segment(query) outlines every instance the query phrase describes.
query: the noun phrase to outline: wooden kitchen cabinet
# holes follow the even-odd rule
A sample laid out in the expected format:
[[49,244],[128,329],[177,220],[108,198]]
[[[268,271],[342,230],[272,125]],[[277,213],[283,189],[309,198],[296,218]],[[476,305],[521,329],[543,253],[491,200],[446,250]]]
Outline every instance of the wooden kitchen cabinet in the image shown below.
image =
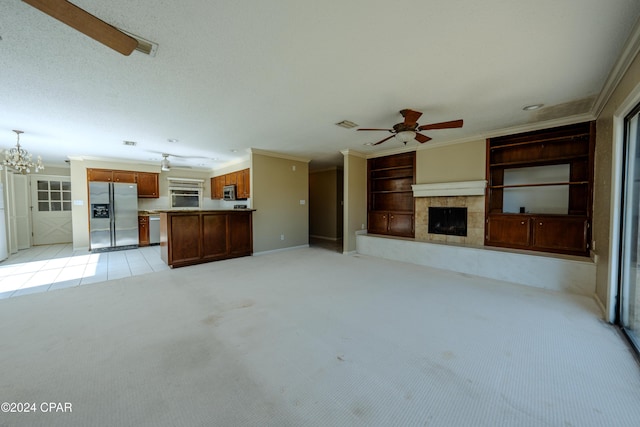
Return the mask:
[[228,216],[229,240],[229,252],[231,256],[241,256],[252,253],[252,212],[239,212]]
[[212,260],[224,258],[228,251],[227,235],[228,233],[228,216],[226,213],[215,212],[202,214],[202,231],[203,235],[202,242],[202,260]]
[[88,181],[92,181],[111,182],[113,181],[113,170],[97,169],[87,169],[87,177]]
[[250,169],[249,168],[242,170],[211,178],[211,199],[223,199],[223,187],[226,185],[236,185],[236,199],[245,199],[250,198]]
[[171,268],[237,257],[251,255],[253,251],[252,224],[252,210],[208,210],[206,211],[174,211],[160,212],[160,250],[163,261]]
[[138,226],[139,242],[139,246],[149,246],[150,242],[149,227],[149,215],[139,215],[138,218]]
[[159,174],[155,173],[104,169],[90,169],[87,169],[87,181],[131,183],[137,183],[139,198],[159,198]]
[[236,176],[237,184],[237,199],[245,199],[250,198],[250,169],[244,169],[236,173],[237,177]]
[[211,178],[211,198],[214,199],[223,199],[223,188],[225,184],[225,179],[224,175],[220,176],[219,176]]
[[159,174],[155,173],[137,172],[137,176],[138,198],[159,198]]
[[113,182],[128,183],[136,183],[137,173],[133,171],[126,171],[114,170],[113,173]]

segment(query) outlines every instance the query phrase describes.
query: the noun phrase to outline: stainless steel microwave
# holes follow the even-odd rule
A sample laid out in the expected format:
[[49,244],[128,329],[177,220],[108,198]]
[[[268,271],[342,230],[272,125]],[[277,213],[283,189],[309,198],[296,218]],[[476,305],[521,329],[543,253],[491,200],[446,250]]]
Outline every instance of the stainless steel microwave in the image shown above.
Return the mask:
[[223,187],[223,200],[226,200],[231,201],[236,200],[236,186],[234,185],[227,185]]

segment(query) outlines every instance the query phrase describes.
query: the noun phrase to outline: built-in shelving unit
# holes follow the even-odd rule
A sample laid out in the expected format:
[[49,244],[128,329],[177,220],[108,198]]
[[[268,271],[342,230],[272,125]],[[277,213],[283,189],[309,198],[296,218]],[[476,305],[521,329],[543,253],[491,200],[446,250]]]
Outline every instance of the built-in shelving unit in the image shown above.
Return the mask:
[[368,164],[368,232],[372,233],[409,237],[414,237],[414,202],[412,186],[415,182],[415,152],[369,159]]
[[[594,149],[595,145],[595,121],[576,124],[532,132],[487,139],[487,170],[486,225],[485,245],[489,245],[581,255],[588,255],[591,230]],[[512,203],[507,203],[508,196],[519,202],[520,207],[515,211]],[[518,175],[518,182],[512,182],[505,178]],[[559,172],[563,177],[553,176]]]

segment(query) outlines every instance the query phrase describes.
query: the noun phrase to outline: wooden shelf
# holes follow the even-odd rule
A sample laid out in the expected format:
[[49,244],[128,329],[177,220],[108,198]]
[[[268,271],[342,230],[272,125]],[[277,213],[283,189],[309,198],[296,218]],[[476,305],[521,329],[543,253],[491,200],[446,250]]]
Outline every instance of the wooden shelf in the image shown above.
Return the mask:
[[409,193],[413,193],[413,190],[373,190],[369,192],[373,194],[388,194],[392,193],[394,194]]
[[522,166],[524,165],[529,166],[548,164],[555,164],[566,163],[571,160],[582,160],[590,158],[589,157],[588,153],[583,155],[577,155],[561,157],[556,157],[545,159],[526,160],[511,162],[497,163],[493,163],[488,166],[492,167]]
[[415,152],[399,154],[368,159],[367,164],[368,179],[367,184],[367,230],[371,233],[410,237],[414,237],[414,208],[415,204],[411,187],[415,182]]
[[406,169],[413,170],[413,167],[410,165],[405,165],[401,166],[397,166],[380,168],[371,169],[370,172],[374,172],[385,171],[393,170]]
[[[486,245],[588,256],[591,237],[590,223],[592,211],[593,172],[595,141],[595,122],[587,122],[524,133],[487,139],[487,184],[485,236]],[[567,214],[503,213],[505,198],[520,194],[524,206],[529,200],[528,192],[518,190],[529,189],[539,195],[554,189],[548,187],[560,188],[567,191]],[[536,182],[534,169],[555,165],[566,165],[569,174],[547,178],[555,182]],[[532,168],[530,180],[515,184],[504,184],[507,171],[522,168],[522,177],[527,176],[524,168]],[[535,205],[533,197],[530,202]],[[534,211],[540,209],[532,207]]]
[[405,179],[413,179],[413,175],[400,175],[402,176],[398,176],[380,177],[371,177],[371,180],[386,180]]
[[565,140],[588,139],[590,133],[582,133],[577,135],[567,136],[553,137],[536,140],[520,142],[508,144],[493,146],[489,149],[492,151],[496,150],[509,149],[515,147],[545,143],[546,142],[560,141]]
[[585,185],[590,183],[587,181],[578,181],[574,182],[559,182],[547,183],[527,184],[523,184],[503,185],[487,186],[492,189],[509,188],[537,187],[549,186],[570,185]]

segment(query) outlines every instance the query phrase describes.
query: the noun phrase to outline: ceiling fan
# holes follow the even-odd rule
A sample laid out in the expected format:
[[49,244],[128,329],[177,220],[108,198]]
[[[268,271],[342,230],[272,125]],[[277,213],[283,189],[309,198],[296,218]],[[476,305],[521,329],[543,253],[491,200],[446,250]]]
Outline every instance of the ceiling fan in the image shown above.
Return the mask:
[[161,154],[162,158],[160,165],[162,171],[169,171],[171,166],[168,158],[169,156],[182,159],[197,159],[216,160],[209,157],[203,156],[187,156],[179,155],[168,153],[161,153],[152,151],[150,152]]
[[463,126],[463,119],[423,125],[419,125],[417,121],[423,113],[408,109],[404,109],[399,112],[404,118],[404,122],[395,124],[392,129],[362,128],[356,129],[359,131],[387,131],[394,134],[372,145],[378,145],[394,137],[395,137],[406,145],[406,143],[414,139],[420,143],[424,143],[433,139],[418,132],[420,131],[441,129],[458,128]]
[[98,18],[66,0],[24,0],[22,1],[81,32],[97,41],[126,56],[130,55],[134,49],[138,46],[138,41],[134,38]]

